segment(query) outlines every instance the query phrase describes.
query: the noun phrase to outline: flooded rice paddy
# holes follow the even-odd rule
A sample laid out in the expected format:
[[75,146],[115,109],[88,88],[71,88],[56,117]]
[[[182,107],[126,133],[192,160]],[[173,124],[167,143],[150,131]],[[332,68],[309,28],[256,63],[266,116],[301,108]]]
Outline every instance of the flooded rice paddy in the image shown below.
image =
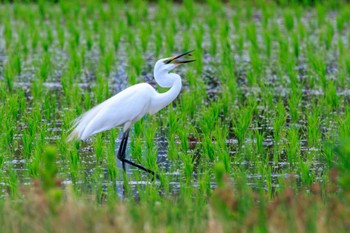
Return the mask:
[[[169,22],[156,6],[143,7],[142,13],[131,7],[102,6],[96,10],[92,8],[71,9],[63,4],[52,8],[32,22],[26,20],[41,10],[31,5],[24,15],[26,6],[1,5],[0,43],[1,115],[1,197],[7,196],[15,187],[30,186],[39,173],[41,157],[46,144],[56,145],[58,153],[58,176],[65,187],[71,184],[77,193],[98,193],[101,199],[116,192],[122,197],[126,181],[134,194],[148,186],[155,185],[160,192],[176,194],[191,186],[196,190],[216,188],[215,171],[221,165],[232,180],[243,179],[251,187],[273,193],[283,188],[287,180],[296,179],[299,188],[309,188],[309,184],[328,182],[333,155],[326,143],[336,144],[336,136],[346,136],[348,129],[350,89],[349,84],[349,10],[339,13],[320,8],[309,10],[298,7],[292,10],[276,8],[220,8],[198,5],[199,12],[177,5],[170,14],[183,15],[182,19],[172,18]],[[121,166],[115,155],[119,145],[119,129],[97,135],[84,142],[67,143],[66,139],[73,120],[88,109],[135,83],[148,82],[162,92],[167,90],[158,88],[153,78],[153,66],[158,59],[183,52],[195,48],[194,57],[198,62],[176,69],[183,79],[183,90],[175,102],[155,115],[145,117],[132,128],[126,156],[161,174],[163,185],[134,168],[127,167],[127,181],[123,178]]]

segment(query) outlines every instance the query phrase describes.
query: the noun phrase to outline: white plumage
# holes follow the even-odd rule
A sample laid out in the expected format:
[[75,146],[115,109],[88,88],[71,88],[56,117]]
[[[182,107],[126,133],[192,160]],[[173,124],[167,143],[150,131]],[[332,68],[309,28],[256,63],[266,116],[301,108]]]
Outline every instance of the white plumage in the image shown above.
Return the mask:
[[85,113],[77,119],[74,125],[75,128],[70,135],[68,139],[78,138],[84,140],[97,133],[116,127],[124,125],[128,127],[148,113],[152,99],[157,93],[148,83],[142,83],[130,87],[117,94],[101,103]]
[[91,109],[75,120],[72,131],[67,140],[69,141],[76,138],[79,139],[84,140],[97,133],[119,126],[124,126],[123,130],[124,132],[129,129],[132,124],[148,113],[153,114],[157,112],[173,101],[178,95],[181,90],[182,85],[180,76],[174,73],[168,73],[174,68],[180,64],[191,62],[194,60],[186,61],[177,61],[175,60],[191,52],[187,52],[178,56],[162,59],[157,62],[154,69],[154,75],[158,84],[163,87],[172,87],[166,93],[159,93],[150,85],[146,83],[141,83],[128,88],[108,99]]

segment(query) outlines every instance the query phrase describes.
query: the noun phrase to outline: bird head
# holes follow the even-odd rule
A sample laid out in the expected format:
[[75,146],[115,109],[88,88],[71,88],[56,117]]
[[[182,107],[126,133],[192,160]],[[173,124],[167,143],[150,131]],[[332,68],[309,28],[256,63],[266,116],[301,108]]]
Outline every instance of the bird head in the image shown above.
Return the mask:
[[168,72],[175,68],[176,67],[182,64],[189,63],[194,61],[196,60],[183,60],[179,59],[181,58],[187,55],[187,56],[191,56],[191,52],[193,52],[193,50],[192,50],[182,54],[158,60],[155,66],[155,70],[160,71],[164,71]]

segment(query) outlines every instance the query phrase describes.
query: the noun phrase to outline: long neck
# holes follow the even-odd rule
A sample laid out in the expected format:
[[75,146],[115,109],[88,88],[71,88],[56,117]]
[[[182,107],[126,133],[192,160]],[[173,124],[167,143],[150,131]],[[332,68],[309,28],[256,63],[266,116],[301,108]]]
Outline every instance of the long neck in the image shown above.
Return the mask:
[[168,74],[168,73],[162,75],[162,77],[157,77],[156,80],[158,79],[167,80],[172,84],[168,85],[162,85],[160,86],[166,87],[170,87],[170,88],[167,92],[163,93],[156,93],[156,94],[152,100],[152,105],[151,109],[150,114],[153,114],[157,112],[168,105],[169,104],[174,100],[176,99],[180,92],[181,91],[182,83],[180,76],[176,74],[172,73]]

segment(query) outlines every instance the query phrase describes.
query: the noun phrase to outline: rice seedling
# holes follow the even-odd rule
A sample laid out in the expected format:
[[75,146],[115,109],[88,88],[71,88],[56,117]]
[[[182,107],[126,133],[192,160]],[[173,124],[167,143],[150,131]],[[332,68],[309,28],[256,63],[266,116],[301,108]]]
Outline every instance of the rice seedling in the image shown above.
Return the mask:
[[[318,229],[333,232],[345,232],[348,188],[347,138],[350,134],[348,77],[350,73],[350,63],[348,52],[350,8],[342,2],[296,1],[288,2],[238,1],[223,2],[209,0],[203,3],[187,0],[182,3],[161,0],[153,3],[137,1],[103,3],[92,1],[82,3],[63,1],[57,3],[42,1],[35,3],[14,2],[0,4],[0,20],[2,26],[0,44],[0,169],[0,211],[5,218],[0,218],[4,232],[13,232],[13,226],[33,232],[47,232],[60,225],[60,231],[67,229],[90,229],[95,226],[103,232],[178,231],[192,232],[235,231],[287,231],[314,232]],[[182,77],[183,86],[178,99],[154,116],[143,118],[131,128],[132,136],[127,152],[128,158],[158,172],[161,181],[154,181],[137,170],[128,168],[125,175],[116,158],[119,129],[99,134],[84,142],[67,143],[68,132],[75,118],[130,85],[146,81],[163,93],[169,89],[157,87],[153,80],[152,65],[157,59],[191,49],[195,50],[192,58],[197,62],[177,70]],[[322,220],[335,217],[332,225]],[[41,229],[33,229],[36,222],[40,222]],[[51,143],[56,149],[45,147]]]

